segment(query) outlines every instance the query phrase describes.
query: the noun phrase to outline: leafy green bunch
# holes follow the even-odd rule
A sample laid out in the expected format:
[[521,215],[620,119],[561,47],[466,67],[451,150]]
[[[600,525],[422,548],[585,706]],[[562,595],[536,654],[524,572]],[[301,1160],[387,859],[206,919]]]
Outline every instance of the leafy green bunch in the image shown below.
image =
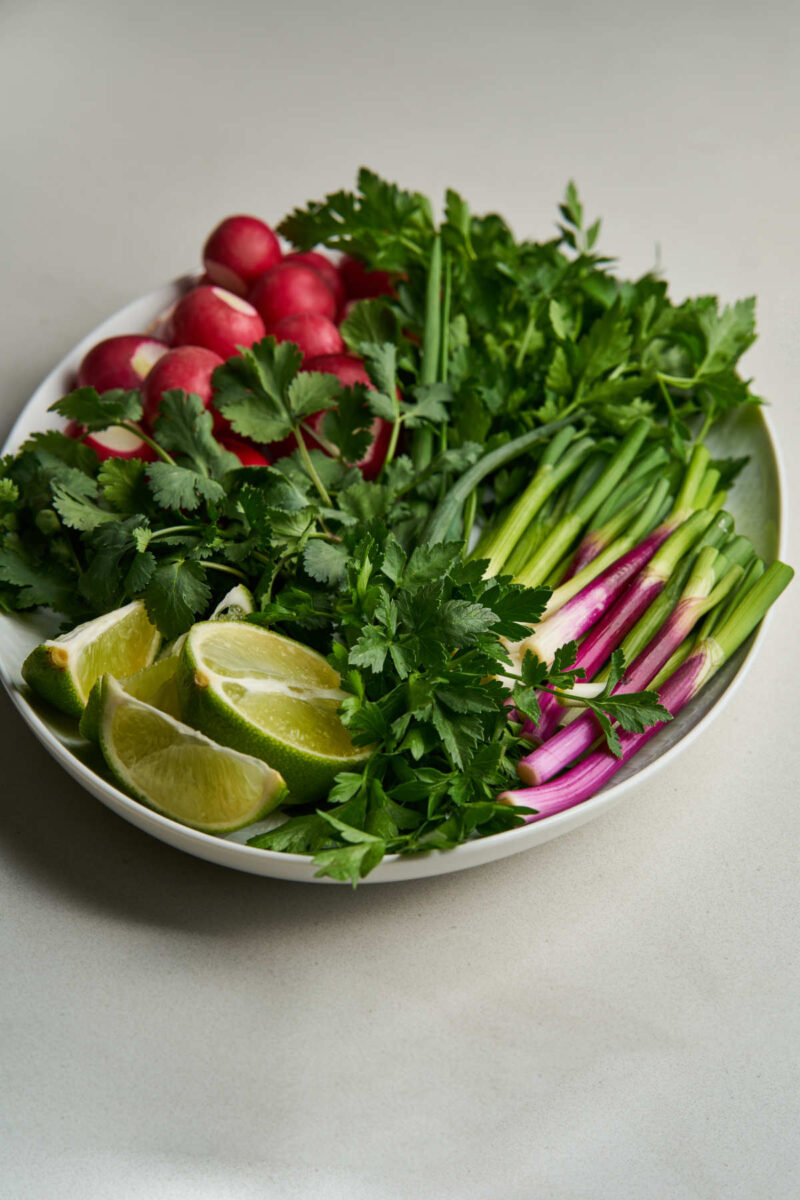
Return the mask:
[[[349,695],[341,711],[355,744],[376,747],[363,772],[340,774],[328,800],[334,808],[293,817],[276,830],[253,840],[260,847],[314,853],[321,871],[339,879],[360,877],[387,853],[418,851],[455,845],[474,831],[484,835],[521,824],[524,811],[497,804],[494,796],[513,780],[518,740],[508,722],[507,686],[500,677],[511,668],[502,639],[520,640],[540,617],[550,591],[519,587],[507,578],[484,580],[485,563],[464,562],[458,542],[416,547],[410,554],[383,525],[375,521],[366,529],[344,534],[348,557],[345,577],[331,604],[336,610],[336,637],[329,657]],[[304,598],[294,593],[291,598],[295,619]],[[253,618],[261,622],[283,615],[275,610]],[[305,596],[305,611],[313,615],[313,597]]]
[[[219,368],[215,374],[215,403],[237,433],[263,443],[293,438],[297,448],[272,467],[244,468],[213,436],[213,420],[198,396],[166,392],[151,436],[141,428],[142,403],[140,393],[80,388],[52,406],[58,414],[92,432],[118,426],[134,432],[149,444],[154,460],[110,458],[102,462],[88,445],[57,430],[34,434],[17,453],[0,462],[0,605],[8,611],[48,605],[75,622],[142,596],[154,621],[168,639],[182,633],[234,579],[247,583],[266,606],[295,582],[318,585],[323,606],[325,588],[344,577],[347,556],[340,533],[365,521],[381,518],[407,540],[418,534],[437,498],[446,472],[462,471],[481,451],[475,444],[437,456],[422,479],[400,449],[405,429],[442,425],[448,416],[446,388],[412,389],[401,409],[397,395],[395,346],[389,342],[366,347],[376,387],[343,388],[333,375],[300,372],[301,355],[296,345],[267,338]],[[376,415],[393,423],[392,444],[378,481],[367,481],[352,464],[365,454]],[[307,417],[324,412],[321,430],[314,429]]]
[[[738,360],[755,338],[754,301],[749,299],[721,308],[715,297],[703,296],[674,305],[663,280],[653,271],[634,281],[619,280],[613,272],[614,261],[596,252],[601,222],[587,223],[576,189],[571,183],[562,202],[557,236],[543,243],[517,239],[499,215],[476,216],[458,193],[448,189],[439,233],[444,253],[445,329],[444,373],[454,396],[450,443],[472,439],[486,443],[522,433],[536,423],[566,417],[584,420],[589,427],[618,435],[640,416],[651,416],[657,432],[683,461],[692,417],[701,415],[705,429],[733,406],[757,400],[737,371]],[[279,228],[301,250],[320,244],[356,255],[370,267],[397,271],[393,295],[371,302],[373,326],[381,311],[404,332],[401,360],[413,368],[425,327],[425,286],[437,231],[428,200],[361,169],[355,193],[341,191],[293,212]],[[358,330],[350,328],[349,345],[359,350]]]
[[[340,711],[356,745],[375,748],[362,773],[340,773],[328,798],[331,806],[294,816],[276,829],[250,840],[257,847],[312,854],[320,874],[356,882],[388,854],[450,848],[473,834],[482,836],[519,826],[531,809],[500,804],[494,797],[516,779],[515,765],[525,744],[518,737],[519,726],[509,719],[509,702],[524,716],[538,720],[542,691],[565,701],[585,672],[573,666],[578,647],[573,642],[559,651],[550,667],[528,652],[516,673],[504,641],[521,641],[541,617],[551,590],[518,586],[507,577],[484,578],[486,561],[464,562],[458,542],[419,546],[410,553],[377,521],[366,530],[344,536],[349,554],[344,580],[330,606],[335,609],[336,636],[329,658],[349,694]],[[615,726],[639,731],[670,716],[652,692],[611,695],[625,668],[621,652],[616,652],[603,694],[585,702],[598,718],[613,753],[621,753]],[[314,597],[295,591],[291,598],[295,620],[315,619]],[[286,615],[277,608],[250,618],[260,624]]]

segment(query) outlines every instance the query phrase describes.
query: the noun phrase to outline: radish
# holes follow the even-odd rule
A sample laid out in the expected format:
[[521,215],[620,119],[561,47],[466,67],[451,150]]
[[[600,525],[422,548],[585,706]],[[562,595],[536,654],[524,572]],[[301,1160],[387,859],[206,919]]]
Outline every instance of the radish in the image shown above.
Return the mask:
[[248,442],[230,433],[224,433],[219,438],[220,444],[226,449],[237,456],[242,466],[269,466],[269,460],[257,449]]
[[361,261],[350,256],[344,256],[339,265],[339,272],[348,300],[373,298],[394,293],[393,283],[398,277],[381,270],[368,270]]
[[315,371],[333,374],[346,386],[351,387],[358,383],[364,384],[368,388],[375,390],[361,359],[345,353],[332,353],[311,358],[304,365],[303,370],[311,372]]
[[278,342],[291,341],[297,344],[305,356],[304,361],[322,355],[341,354],[345,349],[343,340],[337,328],[331,320],[319,314],[303,313],[285,317],[274,326],[272,333]]
[[157,416],[162,395],[171,388],[198,395],[206,408],[212,412],[215,431],[228,430],[229,424],[212,406],[212,372],[223,363],[223,359],[211,350],[197,346],[183,346],[170,351],[161,358],[146,380],[143,390],[143,422],[151,428]]
[[331,320],[335,320],[337,308],[336,300],[332,291],[318,271],[299,263],[282,263],[264,274],[256,281],[250,293],[250,299],[262,318],[267,331],[271,332],[279,321],[288,316],[303,313],[311,313],[321,315]]
[[[344,386],[351,387],[359,383],[374,391],[374,387],[360,359],[344,354],[328,354],[309,359],[304,363],[302,370],[308,372],[325,372],[335,375]],[[380,418],[374,418],[371,428],[372,441],[362,458],[356,464],[366,480],[375,479],[380,471],[386,456],[391,438],[392,424]],[[272,462],[298,449],[295,437],[289,437],[267,447]],[[321,436],[325,413],[324,409],[306,418],[305,423],[310,429]],[[303,434],[308,447],[322,449],[328,452],[323,445],[314,438]]]
[[293,252],[285,256],[283,261],[287,263],[298,263],[309,267],[319,273],[331,289],[336,300],[337,310],[341,310],[346,300],[346,295],[343,283],[336,265],[329,259],[317,251],[307,251],[305,252]]
[[139,389],[154,363],[170,349],[165,342],[142,335],[125,335],[110,338],[100,342],[89,351],[81,363],[78,373],[78,387],[94,387],[99,393],[118,388],[129,390]]
[[239,346],[249,347],[264,337],[266,332],[260,316],[253,306],[241,297],[220,287],[196,287],[179,301],[172,315],[173,342],[177,346],[197,346],[204,347],[226,359],[237,354]]
[[244,215],[227,217],[215,229],[206,241],[203,252],[203,259],[206,272],[213,282],[244,297],[252,282],[280,261],[282,256],[278,240],[271,228],[258,218]]
[[150,446],[130,430],[119,426],[112,426],[104,430],[87,433],[84,426],[75,421],[70,421],[65,430],[66,436],[83,440],[84,444],[93,449],[101,461],[111,458],[138,459],[149,462],[154,460],[156,455]]

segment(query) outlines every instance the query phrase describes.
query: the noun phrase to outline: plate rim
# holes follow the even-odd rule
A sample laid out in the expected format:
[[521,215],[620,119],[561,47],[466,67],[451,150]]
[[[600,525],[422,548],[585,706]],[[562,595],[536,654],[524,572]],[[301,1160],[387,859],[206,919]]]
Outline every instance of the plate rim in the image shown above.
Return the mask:
[[[604,789],[579,805],[534,823],[461,844],[447,851],[434,850],[416,855],[388,855],[361,883],[372,884],[401,882],[444,875],[488,863],[543,844],[590,821],[622,800],[636,786],[643,786],[685,749],[723,712],[745,680],[760,649],[772,618],[771,611],[760,624],[734,676],[711,707],[674,743],[640,771]],[[0,659],[0,678],[17,711],[46,750],[84,789],[125,820],[159,840],[196,857],[251,874],[295,882],[338,884],[336,880],[314,876],[311,856],[263,850],[185,826],[131,798],[81,761],[53,732],[25,698]],[[125,304],[76,343],[44,377],[19,412],[7,436],[0,454],[7,454],[17,447],[28,412],[68,372],[74,372],[84,354],[99,340],[117,334],[129,315],[151,309],[151,322],[197,281],[197,275],[185,274]],[[774,463],[777,488],[777,557],[782,557],[786,540],[785,495],[785,468],[780,447],[764,405],[759,410]],[[0,613],[0,625],[9,618]]]

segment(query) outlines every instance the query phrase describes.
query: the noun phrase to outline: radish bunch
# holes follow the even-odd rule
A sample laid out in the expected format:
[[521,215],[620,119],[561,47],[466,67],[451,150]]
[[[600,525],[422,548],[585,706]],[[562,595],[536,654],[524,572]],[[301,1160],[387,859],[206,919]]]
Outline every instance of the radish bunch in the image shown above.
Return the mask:
[[[207,238],[202,254],[205,274],[175,305],[159,338],[136,334],[109,338],[94,346],[82,360],[77,383],[101,391],[142,389],[144,431],[151,431],[164,392],[174,389],[198,395],[213,417],[215,436],[246,465],[264,465],[296,450],[293,438],[260,448],[233,434],[227,421],[214,408],[213,371],[227,359],[271,334],[277,341],[293,341],[303,353],[303,370],[334,373],[346,387],[358,383],[373,387],[360,359],[348,354],[338,326],[356,300],[391,292],[391,279],[383,271],[368,272],[361,262],[346,256],[337,264],[318,251],[283,253],[278,239],[269,226],[254,216],[236,215],[224,219]],[[93,447],[101,459],[112,457],[151,459],[153,454],[146,442],[128,431],[114,428],[90,434],[73,422],[67,431]],[[358,465],[367,479],[376,477],[385,458],[391,432],[391,425],[377,417],[373,424],[373,441]],[[307,426],[320,437],[313,444],[325,448],[321,434],[324,412],[308,417]]]

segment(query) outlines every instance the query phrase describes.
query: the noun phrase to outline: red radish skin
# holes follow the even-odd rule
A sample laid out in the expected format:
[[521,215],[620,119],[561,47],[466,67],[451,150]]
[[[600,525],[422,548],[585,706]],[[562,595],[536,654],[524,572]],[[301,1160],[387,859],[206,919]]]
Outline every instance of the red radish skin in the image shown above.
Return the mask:
[[245,296],[250,286],[258,277],[281,261],[282,256],[278,239],[270,227],[257,218],[245,215],[235,215],[225,219],[217,226],[206,241],[203,252],[204,267],[211,281],[241,296]]
[[211,378],[214,370],[223,363],[223,359],[212,351],[198,346],[184,346],[170,351],[161,358],[147,378],[143,390],[143,422],[151,429],[157,416],[162,396],[168,390],[177,389],[198,395],[206,408],[212,412],[215,431],[226,431],[230,425],[214,408],[212,402],[213,392]]
[[249,347],[266,336],[264,324],[256,309],[243,298],[218,286],[195,288],[180,300],[172,315],[172,333],[175,346],[201,346],[225,359],[237,355],[239,346]]
[[87,433],[84,427],[74,421],[70,421],[65,430],[67,436],[83,440],[84,444],[93,449],[102,462],[110,458],[139,459],[148,463],[157,457],[152,448],[142,439],[129,430],[118,426],[112,426],[105,430]]
[[341,355],[346,347],[334,322],[319,314],[303,313],[286,317],[275,325],[272,334],[278,342],[291,341],[297,344],[304,354],[304,364],[309,360],[322,355]]
[[282,263],[257,279],[250,293],[250,300],[258,311],[268,332],[272,332],[278,322],[289,316],[304,313],[318,314],[332,321],[336,318],[337,304],[333,293],[319,273],[310,267],[295,263]]
[[394,294],[393,282],[398,278],[382,270],[369,271],[362,262],[349,256],[344,256],[339,265],[339,272],[348,300],[375,298],[380,296]]
[[307,266],[319,273],[331,289],[336,301],[337,311],[341,310],[346,301],[346,295],[343,283],[336,265],[329,259],[317,251],[307,251],[305,252],[293,252],[284,256],[283,263],[296,263]]
[[[330,354],[316,357],[304,363],[302,370],[310,372],[318,371],[335,375],[344,386],[351,387],[360,382],[370,389],[374,387],[360,359],[344,354]],[[391,438],[392,424],[380,418],[375,418],[372,424],[372,441],[361,460],[356,464],[366,480],[374,480],[380,471],[386,456]],[[297,449],[296,437],[292,436],[269,446],[268,451],[271,461],[292,453]],[[325,411],[321,411],[306,418],[305,423],[310,429],[321,434]],[[325,449],[314,438],[304,437],[309,448]]]
[[218,439],[221,445],[227,450],[237,456],[242,466],[269,466],[269,460],[258,450],[247,442],[231,434],[223,434]]
[[94,346],[83,359],[78,372],[78,387],[94,387],[99,393],[119,388],[127,390],[138,389],[158,359],[168,351],[169,346],[161,340],[141,335],[124,335],[107,339]]
[[333,374],[346,386],[351,387],[360,382],[372,390],[374,387],[360,358],[344,353],[336,353],[317,356],[304,364],[303,370],[322,372]]

